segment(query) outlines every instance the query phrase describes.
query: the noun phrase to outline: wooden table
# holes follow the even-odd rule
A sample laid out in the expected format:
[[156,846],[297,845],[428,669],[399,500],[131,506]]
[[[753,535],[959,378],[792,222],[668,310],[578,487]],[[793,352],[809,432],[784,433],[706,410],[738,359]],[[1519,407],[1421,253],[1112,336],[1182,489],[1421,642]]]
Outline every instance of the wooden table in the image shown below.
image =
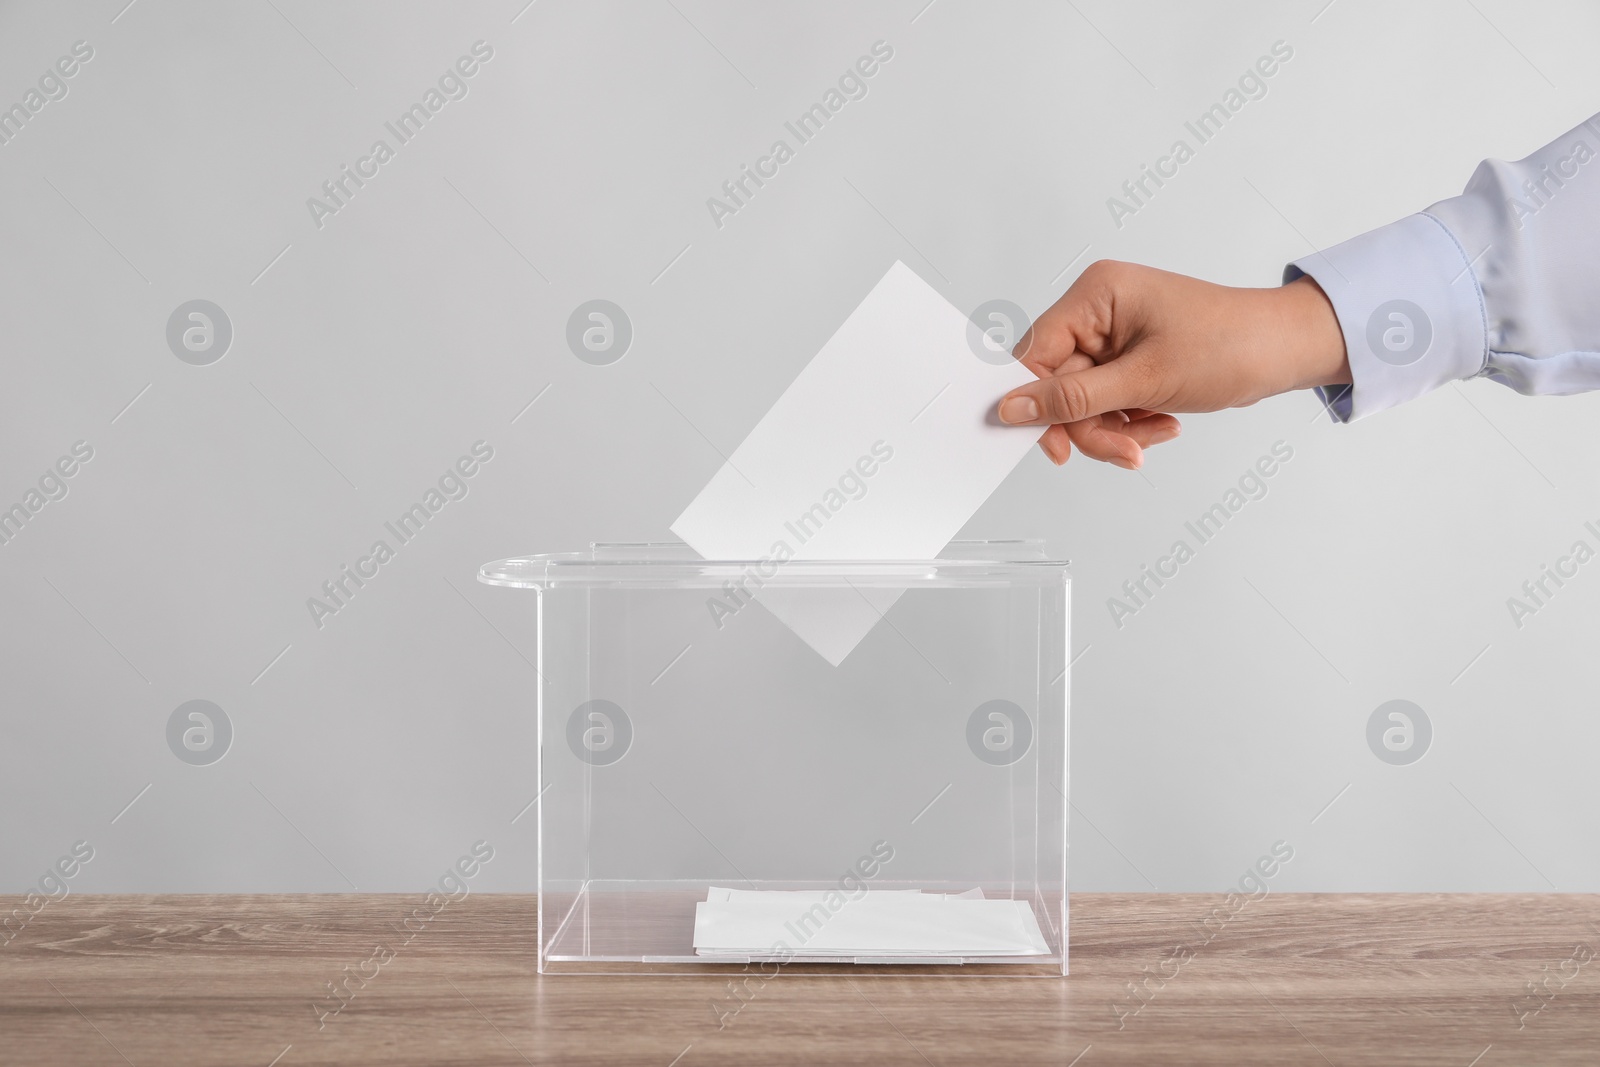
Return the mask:
[[[1306,1064],[1467,1065],[1600,1064],[1600,897],[1555,895],[1269,895],[1207,930],[1197,925],[1222,903],[1210,895],[1074,895],[1069,979],[838,977],[788,975],[755,983],[742,1006],[728,993],[726,977],[540,977],[536,972],[533,898],[476,894],[447,908],[390,959],[374,958],[374,945],[401,941],[392,929],[420,900],[401,896],[264,896],[70,897],[51,903],[0,948],[0,1064],[109,1064],[349,1065],[582,1063],[651,1065],[834,1063],[909,1064]],[[338,1013],[318,1018],[345,967],[373,977]]]

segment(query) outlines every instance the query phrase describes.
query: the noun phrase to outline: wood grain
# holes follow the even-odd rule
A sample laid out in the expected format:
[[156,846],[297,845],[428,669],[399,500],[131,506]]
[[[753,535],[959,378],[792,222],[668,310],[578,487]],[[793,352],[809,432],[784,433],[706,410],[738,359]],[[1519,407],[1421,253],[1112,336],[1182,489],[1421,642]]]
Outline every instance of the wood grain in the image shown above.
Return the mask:
[[[953,1066],[970,1062],[1076,1064],[1366,1064],[1411,1065],[1593,1064],[1600,1061],[1600,959],[1580,959],[1600,947],[1600,897],[1562,895],[1269,895],[1209,932],[1198,925],[1221,901],[1209,895],[1073,895],[1072,975],[1067,979],[792,975],[746,981],[736,1000],[727,977],[538,976],[533,897],[476,895],[447,908],[403,946],[394,928],[419,902],[401,895],[72,897],[50,904],[0,949],[0,1063],[48,1067],[61,1064],[409,1065],[636,1064],[648,1065],[864,1063]],[[346,968],[373,974],[342,1010],[319,1021],[317,1009]],[[386,963],[362,966],[381,942],[395,953]],[[1148,974],[1140,1001],[1127,988]],[[1543,994],[1531,998],[1526,983],[1544,980]]]

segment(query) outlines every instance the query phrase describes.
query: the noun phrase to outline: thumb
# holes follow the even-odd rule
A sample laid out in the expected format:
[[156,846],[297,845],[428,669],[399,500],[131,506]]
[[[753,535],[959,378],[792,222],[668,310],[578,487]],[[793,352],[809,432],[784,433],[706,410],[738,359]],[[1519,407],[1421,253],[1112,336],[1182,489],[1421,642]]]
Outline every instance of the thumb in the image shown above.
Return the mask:
[[1044,378],[1012,390],[1000,401],[999,414],[1003,422],[1021,425],[1071,423],[1111,411],[1141,407],[1146,399],[1142,394],[1129,363],[1122,360],[1114,360],[1082,371],[1072,371]]

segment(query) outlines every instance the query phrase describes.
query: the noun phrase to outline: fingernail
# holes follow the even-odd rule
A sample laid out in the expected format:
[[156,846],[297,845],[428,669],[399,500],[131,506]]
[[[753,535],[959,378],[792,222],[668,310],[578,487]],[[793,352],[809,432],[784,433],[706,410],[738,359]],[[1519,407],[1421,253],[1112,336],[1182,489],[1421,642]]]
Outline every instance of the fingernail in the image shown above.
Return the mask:
[[1153,443],[1164,443],[1172,440],[1178,437],[1182,431],[1177,426],[1157,432]]
[[1033,422],[1039,418],[1039,409],[1035,399],[1026,396],[1008,398],[1002,402],[999,408],[999,414],[1003,422],[1013,424],[1023,424]]

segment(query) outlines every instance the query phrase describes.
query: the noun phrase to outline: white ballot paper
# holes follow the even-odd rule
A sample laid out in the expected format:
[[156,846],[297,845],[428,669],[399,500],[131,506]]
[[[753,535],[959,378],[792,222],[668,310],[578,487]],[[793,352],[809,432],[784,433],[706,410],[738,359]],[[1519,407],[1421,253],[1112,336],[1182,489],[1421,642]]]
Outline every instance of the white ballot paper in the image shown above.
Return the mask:
[[749,891],[712,887],[706,901],[697,903],[693,943],[697,954],[797,958],[909,958],[943,956],[1015,956],[1048,954],[1049,950],[1031,906],[1025,900],[985,899],[979,891],[951,894],[871,890],[854,899],[820,891]]
[[[1001,425],[994,411],[1000,396],[1035,377],[1017,361],[990,362],[973,349],[968,318],[902,262],[896,262],[797,377],[670,529],[705,558],[781,564],[788,559],[879,560],[935,558],[1036,442],[1042,429]],[[758,589],[760,570],[746,588],[832,665],[840,664],[887,611],[899,593],[882,589]]]

